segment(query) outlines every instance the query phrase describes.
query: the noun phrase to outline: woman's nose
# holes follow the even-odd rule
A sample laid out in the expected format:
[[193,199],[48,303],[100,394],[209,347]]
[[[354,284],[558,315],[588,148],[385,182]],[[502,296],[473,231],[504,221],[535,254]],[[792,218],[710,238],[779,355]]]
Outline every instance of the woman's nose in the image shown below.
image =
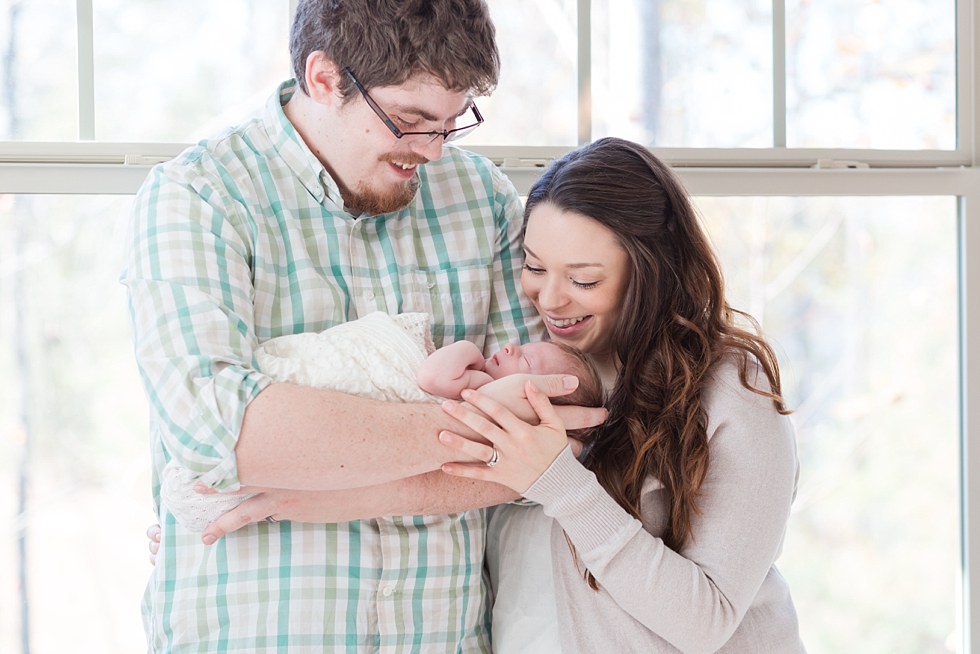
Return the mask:
[[565,300],[563,293],[556,283],[550,281],[543,284],[538,295],[538,304],[543,310],[552,311],[560,308],[564,304]]

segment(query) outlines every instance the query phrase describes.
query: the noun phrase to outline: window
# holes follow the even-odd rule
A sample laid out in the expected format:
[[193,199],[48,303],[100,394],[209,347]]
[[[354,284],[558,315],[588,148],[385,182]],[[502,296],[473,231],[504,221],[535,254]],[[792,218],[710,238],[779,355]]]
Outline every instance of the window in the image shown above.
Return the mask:
[[[970,632],[980,633],[980,581],[967,556],[980,542],[980,501],[966,502],[980,486],[980,458],[968,445],[976,439],[980,358],[968,345],[980,340],[980,228],[980,115],[972,99],[980,85],[980,4],[975,0],[490,0],[504,66],[497,92],[478,103],[488,121],[461,143],[494,159],[524,192],[549,159],[585,142],[610,134],[645,143],[680,171],[723,261],[733,304],[755,315],[777,347],[798,432],[803,477],[779,567],[790,580],[809,652],[971,651]],[[198,138],[248,117],[289,73],[287,34],[293,2],[260,0],[0,0],[0,320],[0,478],[0,512],[15,528],[0,544],[0,650],[16,652],[26,623],[33,651],[129,651],[145,647],[137,607],[148,571],[143,531],[150,521],[146,410],[134,363],[119,273],[129,200],[153,163],[167,159]]]
[[725,268],[730,300],[756,317],[776,347],[782,368],[785,395],[793,409],[802,473],[782,557],[776,565],[790,582],[801,625],[801,634],[809,652],[882,652],[945,651],[956,642],[956,582],[958,550],[958,504],[957,245],[957,209],[955,197],[698,197],[697,202]]

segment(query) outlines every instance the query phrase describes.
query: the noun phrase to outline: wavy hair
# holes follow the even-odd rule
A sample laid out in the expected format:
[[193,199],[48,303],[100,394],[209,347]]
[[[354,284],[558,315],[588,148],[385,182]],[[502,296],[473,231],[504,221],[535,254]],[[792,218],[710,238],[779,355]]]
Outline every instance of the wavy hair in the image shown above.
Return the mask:
[[[418,73],[428,74],[440,80],[448,90],[466,92],[477,96],[489,94],[497,84],[500,64],[494,29],[486,3],[482,0],[299,0],[290,34],[290,55],[294,74],[302,91],[308,93],[305,80],[306,60],[312,52],[323,51],[341,70],[349,68],[365,88],[399,85]],[[346,76],[340,76],[340,91],[348,100],[358,94],[357,90]]]
[[[641,520],[641,488],[648,474],[660,480],[668,496],[668,519],[662,538],[676,552],[692,537],[692,518],[700,512],[697,500],[709,466],[707,419],[703,406],[703,392],[713,366],[725,357],[735,357],[743,387],[772,399],[778,413],[789,413],[782,399],[777,359],[752,318],[726,304],[721,268],[682,185],[669,167],[642,146],[622,139],[606,138],[571,152],[556,161],[531,188],[524,214],[524,227],[537,204],[548,203],[557,209],[587,216],[611,230],[630,259],[631,273],[612,341],[619,365],[616,381],[607,401],[609,420],[596,429],[584,462],[605,489],[628,513]],[[750,368],[758,366],[767,377],[769,390],[749,385]],[[736,326],[737,316],[752,324],[752,331]],[[597,589],[594,578],[587,572],[590,584]]]

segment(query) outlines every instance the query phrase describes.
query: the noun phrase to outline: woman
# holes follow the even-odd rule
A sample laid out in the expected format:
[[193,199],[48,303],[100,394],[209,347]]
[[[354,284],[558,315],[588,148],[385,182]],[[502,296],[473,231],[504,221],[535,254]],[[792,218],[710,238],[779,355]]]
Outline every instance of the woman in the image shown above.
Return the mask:
[[[439,437],[450,446],[481,461],[496,460],[496,466],[449,464],[446,473],[502,483],[541,505],[541,509],[502,508],[493,519],[499,582],[512,560],[523,559],[534,572],[552,570],[556,599],[533,597],[538,606],[554,605],[562,652],[803,652],[788,586],[773,565],[779,554],[798,475],[794,436],[780,396],[779,373],[773,352],[762,338],[735,325],[737,313],[726,304],[719,266],[680,183],[669,169],[641,146],[618,139],[604,139],[560,158],[532,188],[525,212],[526,265],[521,284],[546,321],[552,339],[592,354],[608,390],[609,420],[591,435],[581,463],[571,454],[561,421],[545,397],[528,384],[525,390],[542,423],[532,428],[480,393],[468,390],[464,398],[494,422],[454,402],[445,405],[448,412],[489,440],[492,447],[444,431]],[[520,585],[530,579],[523,570],[498,586],[493,628],[495,651],[541,652],[540,644],[514,638],[519,630],[506,615],[506,601],[539,590]],[[545,538],[519,538],[543,531]]]
[[[780,393],[778,366],[771,348],[759,335],[735,325],[741,314],[727,305],[719,266],[683,188],[668,167],[642,147],[619,139],[604,139],[562,157],[533,185],[525,210],[525,267],[521,284],[545,320],[552,339],[592,353],[609,391],[609,420],[592,434],[580,463],[571,453],[561,423],[548,401],[529,384],[526,390],[542,424],[530,426],[475,390],[462,396],[492,421],[458,403],[447,403],[446,411],[492,442],[491,447],[445,432],[439,438],[462,453],[485,460],[497,455],[497,466],[450,464],[442,468],[449,474],[503,483],[544,508],[529,521],[554,519],[542,557],[534,554],[535,541],[518,536],[533,530],[517,508],[507,507],[503,521],[525,521],[513,534],[494,517],[503,571],[509,558],[545,562],[550,549],[562,652],[804,652],[788,586],[773,564],[780,552],[798,476],[794,436]],[[502,622],[494,609],[494,650],[520,628]],[[496,588],[514,598],[529,590]]]

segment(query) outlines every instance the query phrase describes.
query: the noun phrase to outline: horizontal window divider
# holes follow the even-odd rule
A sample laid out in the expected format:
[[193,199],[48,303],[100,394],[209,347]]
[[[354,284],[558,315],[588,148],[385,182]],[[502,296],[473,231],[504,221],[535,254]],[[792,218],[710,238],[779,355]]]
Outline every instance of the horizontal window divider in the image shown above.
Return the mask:
[[42,194],[55,195],[62,194],[121,195],[134,194],[143,183],[152,166],[145,165],[103,164],[4,163],[0,163],[0,194]]
[[[916,168],[962,166],[972,165],[972,158],[958,151],[929,150],[881,150],[798,148],[651,148],[652,152],[674,167],[750,167],[759,168],[780,167],[803,168],[815,166],[820,160],[837,160],[859,162],[873,168]],[[127,163],[151,164],[171,159],[191,145],[183,143],[61,142],[28,142],[0,141],[0,163],[97,164],[122,164]],[[487,156],[498,165],[510,168],[544,168],[549,161],[573,150],[575,146],[504,146],[460,145],[465,149]]]
[[690,194],[698,196],[954,196],[976,195],[980,187],[980,168],[952,167],[948,168],[910,168],[832,169],[794,168],[679,168],[675,169]]
[[[968,154],[952,150],[885,150],[829,148],[668,148],[652,147],[650,151],[674,167],[746,167],[763,168],[778,167],[807,168],[815,166],[822,160],[837,160],[862,162],[872,168],[919,168],[961,166],[970,166],[973,162]],[[492,146],[464,145],[460,147],[485,155],[497,164],[507,166],[506,162],[522,160],[530,162],[530,168],[539,165],[539,160],[550,160],[571,151],[575,147],[535,146]]]
[[[674,169],[691,195],[734,196],[911,196],[940,195],[963,196],[980,187],[980,168],[963,167],[828,169],[807,168],[733,167],[675,167]],[[526,194],[544,169],[506,168],[502,171],[511,179],[521,196]]]
[[[733,196],[772,195],[784,196],[851,195],[860,196],[967,195],[974,189],[980,189],[980,168],[959,167],[943,168],[880,168],[854,169],[690,167],[675,169],[691,194],[698,195]],[[147,165],[100,164],[0,163],[0,193],[23,194],[134,194],[139,188],[152,166]],[[502,170],[508,175],[520,193],[525,194],[544,169],[540,167],[506,167]]]
[[0,163],[17,164],[23,163],[48,164],[125,164],[128,156],[132,161],[134,157],[142,158],[144,163],[155,163],[171,159],[187,148],[190,144],[174,143],[138,143],[104,142],[83,143],[77,142],[27,142],[5,141],[0,143]]

